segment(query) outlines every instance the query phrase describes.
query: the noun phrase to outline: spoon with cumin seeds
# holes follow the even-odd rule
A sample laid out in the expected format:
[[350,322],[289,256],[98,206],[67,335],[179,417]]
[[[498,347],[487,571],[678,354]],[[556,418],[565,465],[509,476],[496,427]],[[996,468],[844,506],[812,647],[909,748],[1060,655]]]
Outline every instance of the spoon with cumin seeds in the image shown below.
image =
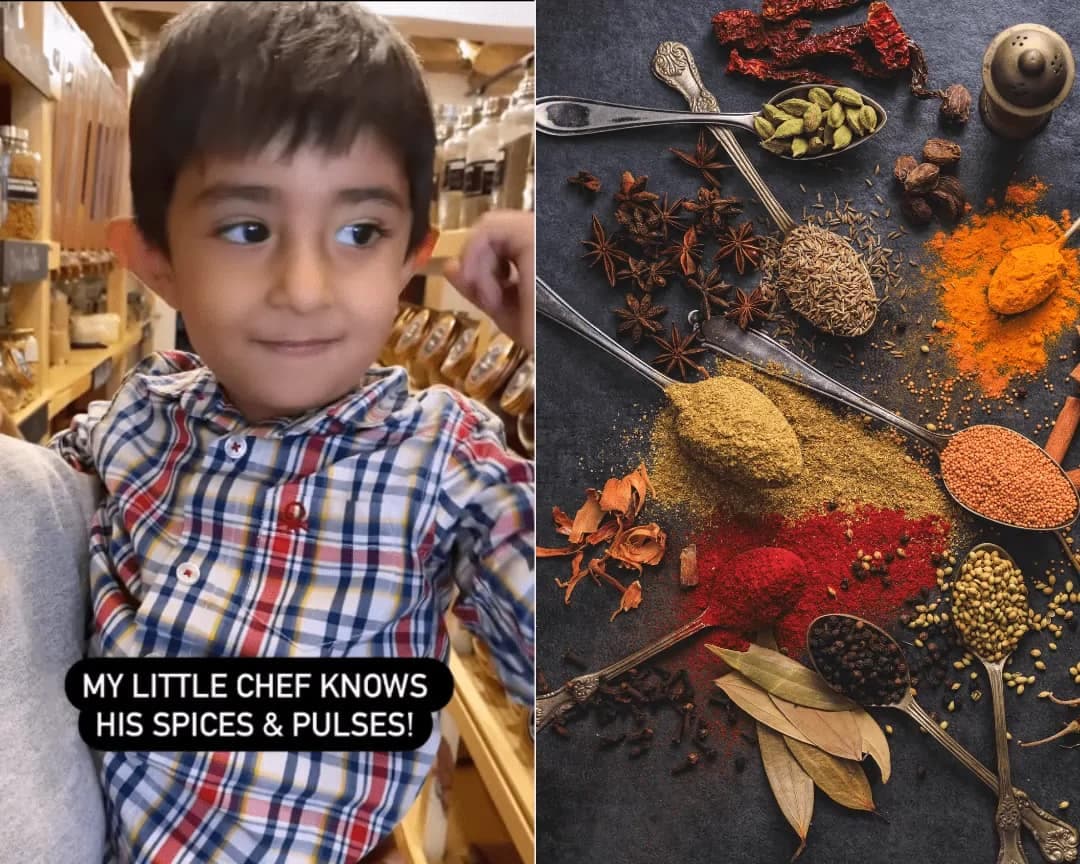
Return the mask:
[[[866,707],[891,708],[906,713],[988,788],[998,792],[998,777],[936,723],[916,701],[905,656],[899,644],[885,631],[862,618],[845,614],[828,614],[814,619],[807,630],[807,647],[811,663],[833,690]],[[1012,792],[1019,810],[1021,824],[1032,834],[1045,860],[1054,864],[1077,861],[1078,833],[1075,828],[1041,808],[1022,790],[1012,787]]]

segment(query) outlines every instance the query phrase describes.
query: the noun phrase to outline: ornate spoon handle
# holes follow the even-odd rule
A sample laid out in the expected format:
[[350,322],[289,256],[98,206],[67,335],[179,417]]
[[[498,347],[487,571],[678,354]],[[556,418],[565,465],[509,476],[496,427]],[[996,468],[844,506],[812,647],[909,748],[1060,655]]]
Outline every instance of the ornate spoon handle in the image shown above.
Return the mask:
[[[717,100],[703,85],[691,52],[686,46],[678,42],[668,41],[660,44],[653,58],[652,69],[657,78],[683,95],[694,113],[720,113]],[[786,235],[796,224],[762,178],[731,131],[725,128],[710,126],[709,130],[724,148],[730,158],[757,195],[780,230]]]
[[999,799],[995,819],[999,837],[998,864],[1027,864],[1022,847],[1019,830],[1021,822],[1018,805],[1014,795],[1011,780],[1010,757],[1008,751],[1007,731],[1004,696],[1003,667],[1004,661],[984,662],[990,682],[993,703]]

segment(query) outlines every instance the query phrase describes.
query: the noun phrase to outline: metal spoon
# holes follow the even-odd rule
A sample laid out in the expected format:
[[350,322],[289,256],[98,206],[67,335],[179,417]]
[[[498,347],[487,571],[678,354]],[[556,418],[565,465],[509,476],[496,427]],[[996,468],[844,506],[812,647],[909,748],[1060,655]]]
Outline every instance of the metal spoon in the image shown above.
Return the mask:
[[[690,111],[675,111],[626,105],[584,98],[563,96],[548,96],[536,100],[536,127],[538,131],[555,136],[573,136],[669,125],[714,125],[748,130],[756,134],[754,119],[760,113],[706,113]],[[840,150],[825,150],[818,154],[795,157],[761,148],[781,159],[798,162],[829,158],[846,152],[866,142],[881,130],[887,119],[886,112],[880,104],[864,96],[862,101],[875,109],[880,119],[876,130],[856,140]],[[829,85],[799,85],[779,92],[769,100],[769,104],[778,105],[789,98],[804,98],[812,86],[821,88],[831,93],[838,87]]]
[[[763,372],[834,400],[888,424],[924,444],[940,455],[954,436],[930,431],[888,410],[835,380],[806,362],[764,333],[753,330],[743,330],[727,319],[716,317],[706,319],[696,310],[689,314],[689,323],[700,336],[703,345],[727,357],[744,362]],[[1072,518],[1060,525],[1035,529],[994,519],[979,512],[958,499],[954,491],[945,483],[946,490],[956,503],[966,511],[995,524],[1016,529],[1058,532],[1059,540],[1068,551],[1068,545],[1061,533],[1073,523],[1080,508],[1080,498],[1060,466],[1046,453],[1046,459],[1059,471],[1075,500]],[[998,426],[1019,437],[1019,432]],[[1069,550],[1069,560],[1073,561],[1073,554]]]
[[[897,702],[880,704],[870,703],[864,707],[892,708],[906,713],[965,767],[993,791],[998,789],[998,778],[955,739],[939,727],[915,699],[916,693],[910,682],[910,673],[903,654],[895,640],[886,632],[858,616],[843,614],[831,614],[818,617],[808,626],[807,647],[812,665],[821,673],[810,645],[810,637],[814,630],[835,618],[844,618],[862,622],[866,628],[873,629],[884,639],[896,645],[899,668],[906,683],[905,696]],[[1030,831],[1046,861],[1056,864],[1077,861],[1078,833],[1073,827],[1041,808],[1021,789],[1012,788],[1023,826]]]
[[[993,704],[999,798],[995,821],[999,836],[998,864],[1027,864],[1019,834],[1020,818],[1018,806],[1012,785],[1004,696],[1003,669],[1012,652],[995,661],[988,660],[980,654],[966,637],[964,629],[958,623],[956,628],[972,653],[976,655],[986,668],[990,682]],[[977,551],[996,552],[1015,569],[1015,563],[1009,554],[1001,547],[991,543],[983,543],[974,547],[968,554],[968,558]]]

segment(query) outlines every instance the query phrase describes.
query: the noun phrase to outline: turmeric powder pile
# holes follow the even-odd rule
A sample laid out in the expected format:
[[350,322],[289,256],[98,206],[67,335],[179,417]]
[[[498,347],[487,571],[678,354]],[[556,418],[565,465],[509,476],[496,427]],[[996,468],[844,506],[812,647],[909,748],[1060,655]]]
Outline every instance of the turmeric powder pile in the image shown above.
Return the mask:
[[1074,248],[1059,248],[1060,261],[1059,276],[1045,301],[1023,313],[1003,317],[992,309],[988,297],[994,272],[1012,249],[1039,244],[1057,244],[1063,233],[1063,225],[1048,215],[1034,212],[1027,201],[1036,200],[1045,188],[1038,180],[1010,187],[1003,208],[972,216],[968,222],[950,233],[940,232],[926,243],[936,260],[926,268],[926,275],[939,285],[946,331],[951,337],[950,351],[959,372],[974,376],[987,396],[1002,397],[1014,377],[1042,373],[1048,362],[1048,354],[1057,338],[1080,317],[1080,257]]

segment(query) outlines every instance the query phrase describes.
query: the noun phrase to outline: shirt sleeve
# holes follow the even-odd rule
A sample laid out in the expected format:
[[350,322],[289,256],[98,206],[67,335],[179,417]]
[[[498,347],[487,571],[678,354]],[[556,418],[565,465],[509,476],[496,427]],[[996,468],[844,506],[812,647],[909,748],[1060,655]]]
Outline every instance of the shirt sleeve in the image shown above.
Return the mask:
[[473,634],[483,640],[491,651],[500,680],[515,701],[531,706],[534,700],[535,640],[535,487],[533,463],[511,452],[504,443],[502,424],[493,415],[472,413],[454,450],[440,492],[442,511],[448,515],[454,536],[453,575],[462,593],[453,612]]
[[111,403],[107,401],[95,401],[90,403],[86,413],[77,414],[73,419],[68,429],[58,432],[48,443],[48,447],[57,453],[72,467],[84,473],[96,473],[92,450],[91,436],[94,428],[105,415]]

